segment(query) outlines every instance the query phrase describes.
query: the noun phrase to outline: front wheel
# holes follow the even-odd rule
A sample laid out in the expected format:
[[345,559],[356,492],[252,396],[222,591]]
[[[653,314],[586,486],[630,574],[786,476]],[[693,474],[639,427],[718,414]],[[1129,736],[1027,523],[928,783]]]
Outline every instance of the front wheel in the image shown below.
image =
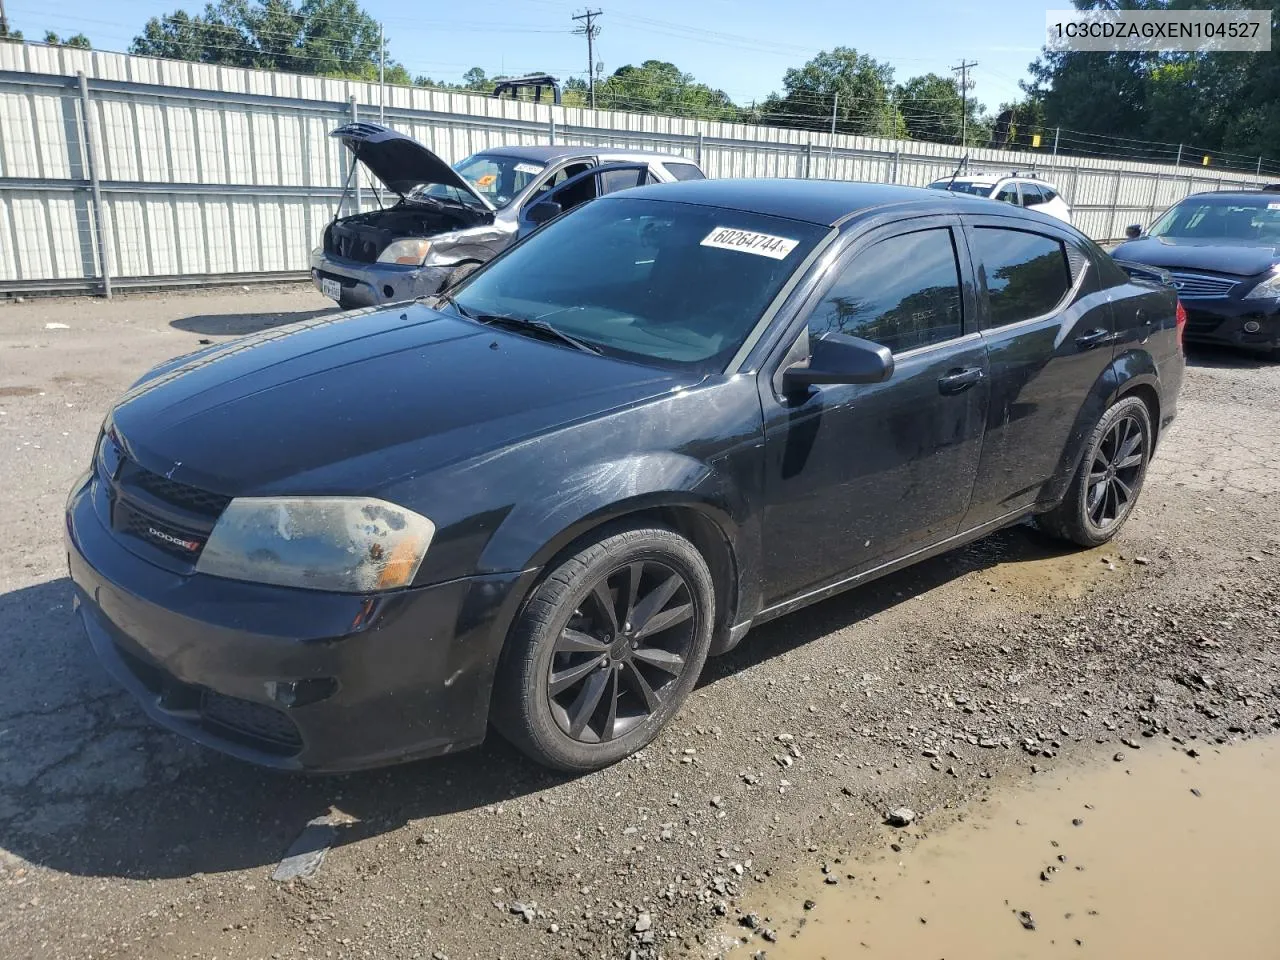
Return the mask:
[[1095,547],[1112,540],[1131,513],[1144,481],[1152,450],[1153,429],[1149,409],[1139,397],[1130,396],[1121,399],[1108,409],[1088,438],[1084,456],[1061,503],[1052,510],[1037,517],[1037,524],[1050,535],[1087,547]]
[[493,698],[493,722],[502,734],[533,760],[565,772],[583,773],[610,765],[648,744],[685,701],[696,682],[710,645],[714,615],[714,588],[706,562],[692,543],[668,529],[646,528],[621,531],[592,544],[560,563],[534,592],[513,629],[499,666]]

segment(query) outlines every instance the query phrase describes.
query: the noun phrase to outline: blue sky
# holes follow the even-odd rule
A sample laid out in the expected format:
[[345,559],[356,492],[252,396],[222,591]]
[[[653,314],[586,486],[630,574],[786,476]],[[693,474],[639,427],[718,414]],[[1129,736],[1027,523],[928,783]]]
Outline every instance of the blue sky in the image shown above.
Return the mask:
[[[591,7],[602,9],[596,57],[607,71],[648,58],[667,60],[745,104],[779,89],[785,68],[798,65],[820,50],[846,44],[893,65],[899,82],[923,72],[944,72],[964,58],[980,63],[973,73],[976,96],[990,109],[1018,94],[1017,83],[1036,54],[1044,36],[1044,10],[1070,6],[1065,0],[792,0],[597,0]],[[454,81],[470,66],[480,66],[490,73],[547,69],[563,78],[586,70],[585,39],[573,35],[570,16],[586,8],[573,0],[490,0],[484,3],[442,3],[435,0],[362,0],[365,10],[385,23],[390,53],[413,73]],[[193,14],[203,9],[203,0],[62,0],[55,4],[33,0],[5,0],[11,26],[38,40],[48,29],[64,35],[84,31],[98,48],[124,50],[149,16],[185,9]]]

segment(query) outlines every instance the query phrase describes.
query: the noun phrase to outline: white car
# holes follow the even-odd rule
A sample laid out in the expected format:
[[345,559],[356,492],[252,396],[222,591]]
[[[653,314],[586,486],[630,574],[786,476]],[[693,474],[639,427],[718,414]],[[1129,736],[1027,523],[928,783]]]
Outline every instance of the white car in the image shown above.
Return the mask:
[[933,189],[949,190],[992,199],[1028,208],[1054,217],[1067,223],[1071,223],[1071,210],[1055,186],[1035,176],[1014,174],[1009,176],[999,177],[965,176],[942,178],[928,185]]

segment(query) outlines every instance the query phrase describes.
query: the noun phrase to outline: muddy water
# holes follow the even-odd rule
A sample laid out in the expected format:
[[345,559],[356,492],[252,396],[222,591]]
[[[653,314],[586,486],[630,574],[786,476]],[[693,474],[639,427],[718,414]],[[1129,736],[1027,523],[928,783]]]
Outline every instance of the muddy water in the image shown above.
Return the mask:
[[[1140,752],[1124,748],[1125,760],[1101,759],[1080,769],[1042,777],[1030,788],[994,795],[988,802],[975,804],[961,820],[930,834],[885,828],[884,843],[903,841],[903,852],[831,866],[840,883],[828,886],[816,871],[801,877],[785,897],[757,908],[780,939],[775,945],[755,937],[731,956],[750,956],[763,947],[769,960],[842,960],[846,958],[901,958],[905,960],[1006,960],[1050,957],[1273,960],[1280,958],[1280,739],[1198,750],[1205,754],[1196,760],[1174,745],[1148,742]],[[801,907],[806,897],[816,903],[809,911]]]

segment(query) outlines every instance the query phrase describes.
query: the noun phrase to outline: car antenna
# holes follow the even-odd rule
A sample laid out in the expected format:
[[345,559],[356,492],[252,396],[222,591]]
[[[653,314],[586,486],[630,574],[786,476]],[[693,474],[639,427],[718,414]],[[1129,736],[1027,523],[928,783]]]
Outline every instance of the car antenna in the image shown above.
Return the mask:
[[967,164],[969,160],[969,154],[965,154],[958,163],[948,183],[948,192],[952,191],[955,180],[961,170],[967,168]]

